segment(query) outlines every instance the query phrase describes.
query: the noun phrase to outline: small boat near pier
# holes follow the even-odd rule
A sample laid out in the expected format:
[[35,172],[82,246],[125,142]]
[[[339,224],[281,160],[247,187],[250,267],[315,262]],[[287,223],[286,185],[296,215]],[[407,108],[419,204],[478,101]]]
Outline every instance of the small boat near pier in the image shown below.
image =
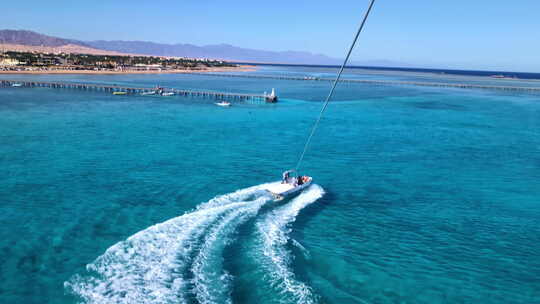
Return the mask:
[[231,103],[226,101],[221,101],[217,103],[215,103],[215,105],[223,107],[230,107],[231,105]]

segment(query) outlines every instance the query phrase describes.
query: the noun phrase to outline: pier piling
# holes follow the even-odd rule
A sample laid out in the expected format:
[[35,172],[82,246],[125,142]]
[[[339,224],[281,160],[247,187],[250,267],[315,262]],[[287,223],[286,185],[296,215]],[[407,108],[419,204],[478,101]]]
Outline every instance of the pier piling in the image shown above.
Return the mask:
[[[148,92],[155,92],[157,88],[131,87],[112,85],[75,83],[51,82],[24,81],[4,80],[0,80],[0,87],[36,87],[60,89],[75,89],[89,91],[94,91],[111,93],[116,92],[123,92],[128,95],[133,95]],[[229,92],[205,91],[178,89],[162,89],[166,92],[187,97],[195,97],[221,99],[227,99],[247,101],[249,100],[256,101],[276,102],[278,97],[264,94],[235,93]]]

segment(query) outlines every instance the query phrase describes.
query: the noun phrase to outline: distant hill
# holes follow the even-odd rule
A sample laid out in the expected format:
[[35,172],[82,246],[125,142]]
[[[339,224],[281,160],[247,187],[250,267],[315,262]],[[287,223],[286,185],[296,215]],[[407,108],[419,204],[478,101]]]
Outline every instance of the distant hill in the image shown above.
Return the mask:
[[53,53],[80,54],[103,55],[121,55],[125,56],[130,54],[126,54],[112,51],[102,50],[92,48],[83,46],[76,44],[68,44],[60,46],[37,46],[33,45],[13,44],[6,44],[0,43],[0,51],[32,52],[47,53]]
[[0,43],[5,44],[11,44],[33,46],[55,47],[67,45],[72,44],[79,44],[83,46],[87,46],[83,42],[49,36],[37,33],[32,31],[20,30],[0,30]]
[[238,47],[227,44],[221,44],[202,46],[198,46],[190,44],[164,44],[140,41],[87,41],[85,43],[95,48],[126,53],[133,53],[151,55],[170,56],[200,57],[236,61],[293,63],[316,64],[336,64],[339,60],[323,55],[314,54],[307,52],[302,52],[288,51],[282,52],[258,50]]
[[[0,30],[0,50],[36,51],[49,52],[81,53],[98,54],[129,54],[178,57],[207,58],[242,62],[265,63],[300,64],[327,65],[334,65],[341,64],[341,60],[324,55],[307,52],[291,51],[269,51],[237,47],[227,44],[220,44],[201,46],[189,44],[168,44],[140,41],[122,41],[118,40],[110,41],[99,40],[95,41],[82,41],[55,37],[25,30]],[[360,65],[407,66],[407,65],[395,62],[381,60],[379,61],[355,62],[351,64]]]
[[307,52],[299,52],[291,51],[279,52],[242,48],[226,44],[221,44],[202,46],[198,46],[190,44],[165,44],[141,41],[82,41],[55,37],[25,30],[0,30],[0,45],[5,49],[12,50],[39,51],[50,50],[55,51],[100,53],[107,53],[116,54],[120,53],[159,56],[209,58],[236,61],[276,63],[328,64],[337,64],[339,60],[323,55],[314,54]]
[[63,53],[75,53],[101,55],[127,55],[118,52],[98,49],[93,48],[85,43],[80,41],[49,36],[30,31],[22,30],[0,30],[0,50],[4,51],[5,50],[23,52]]

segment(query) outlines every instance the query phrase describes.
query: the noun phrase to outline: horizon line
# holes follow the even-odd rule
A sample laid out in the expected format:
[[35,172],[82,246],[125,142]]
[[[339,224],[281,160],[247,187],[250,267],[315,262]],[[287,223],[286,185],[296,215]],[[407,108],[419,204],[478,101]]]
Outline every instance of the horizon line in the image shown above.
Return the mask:
[[[538,75],[538,78],[531,78],[540,80],[540,72],[532,72],[510,71],[500,70],[468,69],[446,68],[422,67],[417,67],[411,66],[405,67],[401,66],[388,66],[366,65],[347,65],[346,68],[365,69],[392,70],[400,70],[408,72],[411,72],[411,70],[415,70],[428,72],[444,72],[448,71],[453,72],[469,72],[492,73],[506,73]],[[228,62],[236,64],[268,65],[271,66],[293,66],[316,67],[335,67],[339,68],[341,66],[337,64],[314,64],[292,63],[275,63],[247,61],[237,61],[233,60]],[[486,76],[492,76],[491,74]]]

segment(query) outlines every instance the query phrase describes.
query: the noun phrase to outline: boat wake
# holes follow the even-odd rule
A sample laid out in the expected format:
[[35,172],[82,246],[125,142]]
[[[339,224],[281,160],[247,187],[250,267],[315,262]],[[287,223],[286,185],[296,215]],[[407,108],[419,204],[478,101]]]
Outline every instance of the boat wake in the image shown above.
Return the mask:
[[[87,273],[74,275],[70,280],[64,283],[66,289],[88,303],[231,303],[232,277],[223,267],[223,253],[228,244],[235,240],[235,231],[249,219],[255,217],[263,206],[272,199],[264,189],[266,183],[220,196],[198,206],[194,211],[147,228],[112,246],[102,255],[86,267]],[[294,280],[294,275],[288,267],[289,253],[283,246],[287,239],[286,225],[292,222],[302,207],[314,201],[322,195],[323,190],[316,184],[285,206],[279,207],[261,222],[257,224],[257,229],[264,237],[264,256],[271,258],[268,270],[272,272],[271,276],[281,280],[286,288],[293,290],[305,288]],[[275,223],[268,219],[279,218]],[[271,225],[265,229],[264,223]]]
[[[278,293],[282,296],[282,302],[311,303],[317,302],[317,298],[310,287],[301,281],[297,280],[291,266],[293,255],[286,246],[289,241],[290,226],[295,220],[300,211],[323,196],[324,191],[319,185],[312,185],[311,187],[285,205],[278,208],[267,214],[260,220],[256,224],[259,237],[257,257],[261,254],[257,260],[262,266],[272,286],[277,289]],[[301,246],[297,241],[291,240],[294,242]]]

